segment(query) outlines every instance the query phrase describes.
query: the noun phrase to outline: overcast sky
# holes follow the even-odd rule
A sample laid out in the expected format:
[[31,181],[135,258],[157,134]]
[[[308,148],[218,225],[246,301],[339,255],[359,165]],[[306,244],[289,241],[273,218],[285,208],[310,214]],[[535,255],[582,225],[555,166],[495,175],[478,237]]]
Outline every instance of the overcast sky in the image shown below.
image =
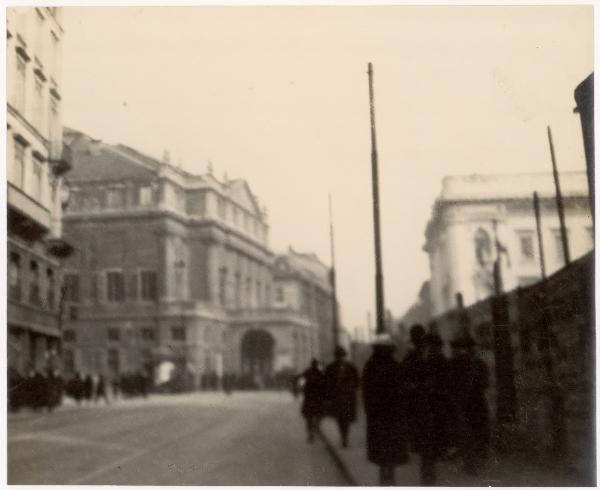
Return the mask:
[[492,7],[348,7],[325,7],[156,7],[64,8],[63,123],[110,143],[120,142],[159,158],[165,149],[190,172],[203,173],[210,159],[218,177],[244,178],[269,212],[270,242],[274,251],[284,251],[290,244],[298,251],[313,251],[329,264],[328,192],[333,195],[337,272],[343,324],[351,330],[366,323],[367,311],[374,311],[374,283],[367,62],[373,61],[380,170],[383,254],[386,306],[398,317],[416,299],[421,283],[429,277],[428,256],[422,251],[425,227],[444,175],[551,170],[545,127],[551,124],[560,170],[585,170],[579,118],[574,111],[573,88],[593,70],[593,15],[592,6]]

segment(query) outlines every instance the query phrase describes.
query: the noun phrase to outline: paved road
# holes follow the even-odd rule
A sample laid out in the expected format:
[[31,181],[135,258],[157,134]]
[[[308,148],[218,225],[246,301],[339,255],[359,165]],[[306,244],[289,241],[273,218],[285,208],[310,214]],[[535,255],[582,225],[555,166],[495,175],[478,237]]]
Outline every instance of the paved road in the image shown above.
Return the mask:
[[347,485],[322,443],[307,444],[297,402],[288,393],[236,393],[232,395],[198,393],[186,395],[161,396],[116,403],[108,407],[64,408],[52,414],[37,415],[29,413],[10,415],[8,426],[8,484],[187,485]]

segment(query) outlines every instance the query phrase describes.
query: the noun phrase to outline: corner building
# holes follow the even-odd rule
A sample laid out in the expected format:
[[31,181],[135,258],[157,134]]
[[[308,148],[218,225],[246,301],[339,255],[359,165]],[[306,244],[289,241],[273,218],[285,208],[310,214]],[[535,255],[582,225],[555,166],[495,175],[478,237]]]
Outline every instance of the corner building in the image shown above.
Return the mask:
[[33,370],[43,373],[58,366],[54,361],[59,362],[61,329],[60,318],[61,260],[70,254],[71,247],[62,237],[61,210],[68,197],[63,177],[70,167],[70,155],[62,140],[60,75],[62,42],[61,8],[31,8],[7,8],[7,45],[6,59],[7,81],[7,136],[6,140],[7,206],[7,347],[8,367],[11,374],[27,375]]
[[[204,175],[193,175],[169,164],[151,158],[123,145],[107,145],[80,132],[65,129],[65,138],[72,146],[74,167],[70,175],[71,199],[64,218],[65,233],[77,247],[64,273],[67,287],[67,322],[64,357],[67,371],[101,372],[110,377],[127,372],[151,371],[167,360],[186,370],[197,387],[204,374],[221,376],[226,373],[246,374],[266,382],[281,373],[302,368],[312,356],[319,356],[321,332],[332,327],[318,321],[317,307],[292,299],[296,295],[283,293],[290,301],[279,301],[283,276],[274,273],[274,266],[280,259],[269,249],[267,216],[244,180],[217,180],[210,170]],[[332,297],[322,278],[299,263],[291,267],[294,276],[311,294],[305,298],[311,305]]]

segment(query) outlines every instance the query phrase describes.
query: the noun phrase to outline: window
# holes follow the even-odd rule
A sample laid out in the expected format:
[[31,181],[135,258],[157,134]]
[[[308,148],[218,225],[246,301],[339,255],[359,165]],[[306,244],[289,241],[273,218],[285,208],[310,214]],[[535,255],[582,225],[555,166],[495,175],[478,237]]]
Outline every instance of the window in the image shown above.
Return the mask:
[[225,202],[223,198],[219,196],[217,197],[218,209],[218,214],[221,219],[225,219],[225,212],[226,214],[225,206]]
[[475,248],[475,255],[478,263],[481,267],[485,266],[491,262],[492,258],[492,249],[491,240],[488,233],[484,230],[480,228],[475,234],[474,240]]
[[250,307],[252,306],[252,281],[250,277],[249,276],[246,280],[246,296],[247,306]]
[[147,186],[144,186],[139,188],[139,205],[142,206],[150,206],[152,203],[152,191],[151,187]]
[[523,230],[517,232],[519,243],[519,252],[521,260],[526,261],[531,261],[535,258],[534,243],[534,236],[533,231],[527,230]]
[[61,128],[58,122],[58,100],[54,97],[50,97],[50,116],[48,120],[48,131],[49,137],[51,141],[56,141],[60,133]]
[[64,275],[65,297],[65,301],[76,303],[80,301],[80,279],[78,274],[68,273]]
[[141,300],[152,301],[157,299],[157,280],[156,271],[145,270],[141,272]]
[[48,268],[46,274],[47,283],[46,298],[47,304],[47,308],[51,310],[54,308],[55,302],[55,280],[54,271],[50,268]]
[[34,125],[38,130],[42,130],[43,116],[44,111],[43,98],[43,83],[41,79],[36,76],[35,78],[34,93],[35,97],[34,102],[33,121]]
[[29,290],[29,302],[34,305],[40,305],[40,276],[38,263],[35,261],[31,261],[30,264]]
[[63,333],[63,340],[66,342],[74,342],[76,339],[75,331],[71,329],[65,329]]
[[185,327],[172,327],[171,330],[171,336],[172,340],[179,341],[185,341],[186,339],[186,331]]
[[265,305],[267,308],[270,307],[271,303],[271,289],[268,283],[265,287]]
[[257,306],[258,308],[262,307],[262,292],[261,283],[260,281],[256,281],[256,292]]
[[33,160],[33,173],[32,192],[32,196],[38,200],[41,200],[42,186],[42,162],[38,158],[34,156]]
[[219,303],[224,306],[226,303],[226,290],[227,272],[227,268],[221,268],[219,271]]
[[146,341],[154,341],[155,339],[155,331],[153,327],[144,327],[141,332],[142,336],[142,339]]
[[15,169],[15,180],[16,184],[19,188],[24,189],[25,183],[26,166],[25,161],[25,145],[19,141],[15,139],[15,151],[14,155]]
[[122,272],[116,271],[108,271],[107,274],[107,300],[110,302],[123,302],[125,297],[124,278]]
[[64,367],[65,371],[70,372],[74,372],[75,370],[75,358],[74,353],[72,350],[66,349],[63,352],[63,359]]
[[19,301],[21,300],[22,275],[21,262],[21,258],[19,254],[15,252],[10,252],[10,260],[8,274],[9,290],[9,294],[12,299]]
[[236,308],[241,308],[241,276],[240,272],[236,272],[235,277],[235,304]]
[[106,194],[106,203],[108,208],[113,209],[118,209],[123,207],[124,202],[122,189],[116,189],[107,189]]
[[119,341],[120,339],[120,332],[118,328],[108,328],[107,331],[107,337],[109,341]]
[[18,55],[17,58],[17,77],[15,82],[16,88],[16,95],[15,100],[16,108],[23,113],[25,110],[25,102],[26,80],[26,61],[22,57]]

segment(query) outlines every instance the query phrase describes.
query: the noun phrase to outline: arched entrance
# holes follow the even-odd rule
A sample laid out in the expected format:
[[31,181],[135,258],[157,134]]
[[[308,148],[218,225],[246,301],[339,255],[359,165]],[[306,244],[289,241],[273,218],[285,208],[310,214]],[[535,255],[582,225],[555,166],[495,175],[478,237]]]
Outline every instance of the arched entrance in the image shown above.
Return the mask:
[[242,372],[255,378],[259,377],[263,379],[272,375],[273,370],[274,338],[269,332],[262,330],[250,330],[243,335],[241,342],[241,350]]

